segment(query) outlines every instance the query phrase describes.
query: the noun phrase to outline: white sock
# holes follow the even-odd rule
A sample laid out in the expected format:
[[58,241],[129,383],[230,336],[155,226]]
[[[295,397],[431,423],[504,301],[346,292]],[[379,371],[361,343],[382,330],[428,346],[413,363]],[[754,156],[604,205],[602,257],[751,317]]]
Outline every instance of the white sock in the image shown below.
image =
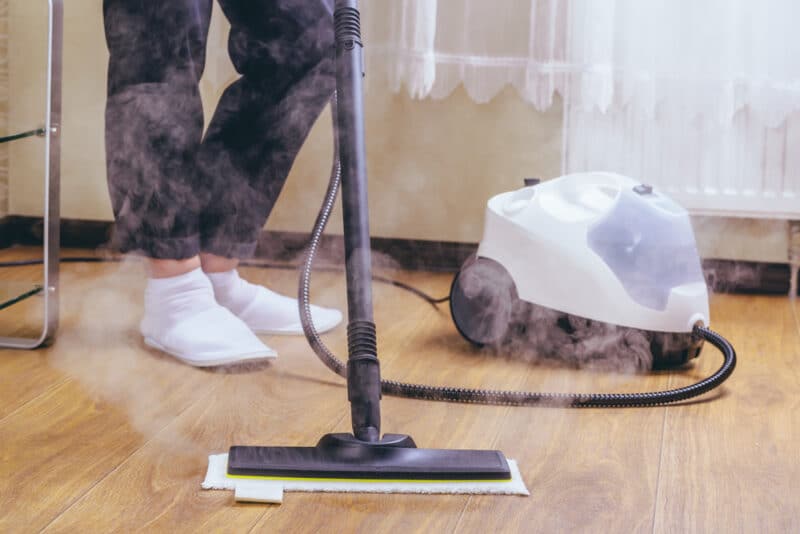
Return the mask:
[[144,301],[144,316],[140,324],[140,329],[147,344],[170,354],[189,364],[197,366],[209,366],[222,365],[241,361],[276,357],[275,352],[260,341],[242,321],[216,302],[211,284],[200,268],[184,274],[168,278],[148,279]]
[[[217,302],[228,309],[247,324],[255,332],[261,334],[303,334],[297,300],[274,292],[260,285],[250,283],[240,277],[237,270],[233,269],[222,273],[206,273],[213,286]],[[312,318],[316,330],[321,333],[332,329],[342,321],[342,313],[335,309],[312,306]]]

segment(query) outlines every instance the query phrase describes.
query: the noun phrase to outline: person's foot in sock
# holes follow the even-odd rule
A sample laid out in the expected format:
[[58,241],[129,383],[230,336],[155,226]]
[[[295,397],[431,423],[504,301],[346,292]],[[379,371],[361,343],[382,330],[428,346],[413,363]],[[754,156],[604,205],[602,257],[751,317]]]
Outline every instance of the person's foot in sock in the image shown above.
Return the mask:
[[[228,271],[207,274],[213,286],[217,302],[228,309],[243,321],[256,334],[272,334],[295,335],[303,333],[297,300],[274,292],[260,285],[250,283],[240,277],[236,268]],[[313,323],[318,333],[323,333],[336,327],[342,320],[342,314],[339,310],[311,305]]]
[[139,326],[146,344],[169,354],[193,366],[215,366],[247,361],[275,358],[277,354],[257,338],[244,322],[216,301],[211,283],[199,267],[187,273],[166,278],[149,278],[145,292],[144,316]]

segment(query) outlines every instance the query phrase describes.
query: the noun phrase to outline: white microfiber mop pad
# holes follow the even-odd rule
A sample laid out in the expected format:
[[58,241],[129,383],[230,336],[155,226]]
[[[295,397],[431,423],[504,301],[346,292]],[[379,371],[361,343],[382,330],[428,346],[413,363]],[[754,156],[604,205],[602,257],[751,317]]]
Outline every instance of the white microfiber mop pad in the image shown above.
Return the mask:
[[280,503],[284,492],[389,493],[442,494],[475,494],[530,495],[523,481],[516,462],[509,459],[508,464],[512,474],[511,480],[499,482],[482,482],[468,481],[462,482],[446,481],[442,482],[394,481],[376,481],[272,480],[240,479],[227,477],[228,454],[209,455],[209,462],[207,474],[201,486],[207,490],[235,490],[236,499],[251,502],[261,502]]

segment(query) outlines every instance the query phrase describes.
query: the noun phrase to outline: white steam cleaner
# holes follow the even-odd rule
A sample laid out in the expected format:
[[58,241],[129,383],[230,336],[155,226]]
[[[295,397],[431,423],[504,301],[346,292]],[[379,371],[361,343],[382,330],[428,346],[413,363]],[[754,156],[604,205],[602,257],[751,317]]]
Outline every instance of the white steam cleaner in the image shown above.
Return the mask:
[[640,368],[660,367],[683,364],[698,355],[703,341],[693,330],[709,323],[708,294],[688,212],[654,188],[619,174],[594,172],[573,174],[492,197],[487,204],[484,234],[476,255],[468,259],[451,284],[451,314],[460,333],[475,345],[502,347],[536,354],[539,359],[555,359],[578,365],[604,364]]

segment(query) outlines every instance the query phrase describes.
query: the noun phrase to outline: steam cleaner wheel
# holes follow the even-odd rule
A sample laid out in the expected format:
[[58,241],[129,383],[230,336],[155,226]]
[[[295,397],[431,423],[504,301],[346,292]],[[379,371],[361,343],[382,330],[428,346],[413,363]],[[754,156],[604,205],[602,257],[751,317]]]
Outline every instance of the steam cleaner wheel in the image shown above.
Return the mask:
[[508,336],[515,302],[518,298],[515,285],[510,275],[501,264],[493,260],[473,255],[467,259],[453,280],[450,293],[450,305],[452,318],[458,330],[463,337],[477,346],[494,345],[499,344]]

